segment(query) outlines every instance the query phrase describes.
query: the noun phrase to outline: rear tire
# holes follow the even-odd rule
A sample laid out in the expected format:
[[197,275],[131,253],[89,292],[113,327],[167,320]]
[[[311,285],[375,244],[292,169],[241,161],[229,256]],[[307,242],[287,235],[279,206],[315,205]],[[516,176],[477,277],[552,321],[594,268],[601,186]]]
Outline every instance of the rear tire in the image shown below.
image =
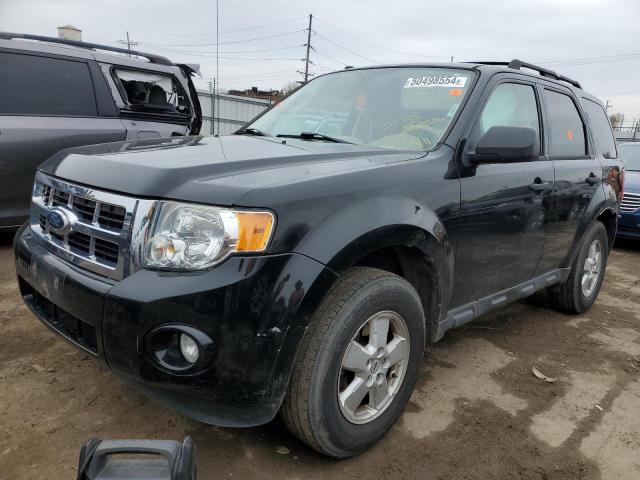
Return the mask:
[[589,310],[596,301],[604,279],[609,250],[607,229],[600,221],[596,221],[584,235],[580,249],[572,267],[568,280],[563,284],[553,287],[548,290],[551,306],[566,313],[579,314]]
[[389,272],[367,267],[355,267],[348,270],[339,282],[329,292],[313,316],[297,353],[291,380],[280,413],[289,430],[310,447],[326,455],[336,458],[350,457],[363,452],[383,437],[401,415],[414,388],[424,353],[426,334],[424,313],[418,293],[406,280]]

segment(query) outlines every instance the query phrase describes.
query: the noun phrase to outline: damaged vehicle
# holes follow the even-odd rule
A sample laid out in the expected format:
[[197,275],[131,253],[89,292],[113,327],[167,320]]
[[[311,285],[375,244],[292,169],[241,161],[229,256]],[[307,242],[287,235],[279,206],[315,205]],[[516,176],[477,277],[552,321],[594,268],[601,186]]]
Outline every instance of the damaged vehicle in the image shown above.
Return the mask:
[[46,326],[106,364],[118,376],[153,399],[204,423],[243,428],[270,422],[278,413],[296,437],[323,454],[338,458],[359,454],[381,439],[401,415],[414,388],[427,347],[451,329],[507,304],[546,289],[552,305],[568,313],[581,314],[595,304],[616,232],[624,169],[610,145],[613,135],[601,103],[574,80],[517,59],[507,63],[428,64],[351,68],[317,77],[239,131],[227,137],[179,137],[104,144],[59,152],[39,168],[34,185],[30,220],[18,231],[14,247],[20,292],[26,304]]
[[32,35],[0,32],[0,206],[0,230],[15,230],[28,218],[33,180],[37,166],[55,153],[65,148],[108,142],[199,134],[203,116],[191,77],[198,70],[197,66],[177,65],[165,57],[97,44]]

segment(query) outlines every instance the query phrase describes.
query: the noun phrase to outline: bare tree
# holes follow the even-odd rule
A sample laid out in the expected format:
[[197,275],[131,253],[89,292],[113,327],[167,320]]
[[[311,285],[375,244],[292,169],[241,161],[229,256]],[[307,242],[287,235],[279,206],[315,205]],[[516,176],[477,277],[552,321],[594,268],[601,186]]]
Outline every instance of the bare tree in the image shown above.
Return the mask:
[[612,126],[615,127],[620,127],[622,126],[623,114],[618,112],[619,113],[614,113],[609,116],[610,121]]
[[282,96],[286,96],[287,95],[291,92],[296,89],[300,86],[297,82],[292,81],[283,86],[281,90],[282,92]]

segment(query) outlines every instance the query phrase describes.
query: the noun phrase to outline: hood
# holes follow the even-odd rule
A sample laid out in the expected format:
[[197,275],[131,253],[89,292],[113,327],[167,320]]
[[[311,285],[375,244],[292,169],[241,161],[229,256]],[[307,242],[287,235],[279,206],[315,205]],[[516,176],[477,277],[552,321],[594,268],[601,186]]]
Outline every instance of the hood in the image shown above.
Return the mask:
[[625,191],[631,191],[640,193],[640,172],[636,171],[632,171],[626,170],[625,173],[625,180],[624,187]]
[[101,189],[149,198],[163,198],[231,206],[243,195],[254,189],[270,185],[306,181],[313,177],[324,177],[361,169],[375,168],[388,163],[420,157],[425,152],[391,150],[382,148],[289,139],[285,141],[271,137],[236,136],[223,137],[203,136],[121,142],[80,147],[61,151],[41,165],[40,170],[51,175],[76,183]]

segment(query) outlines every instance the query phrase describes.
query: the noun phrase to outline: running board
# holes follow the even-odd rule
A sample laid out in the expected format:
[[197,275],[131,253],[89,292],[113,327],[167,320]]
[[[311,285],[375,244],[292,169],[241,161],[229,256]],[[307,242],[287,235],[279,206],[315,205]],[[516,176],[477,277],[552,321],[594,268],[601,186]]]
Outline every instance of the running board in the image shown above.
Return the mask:
[[445,320],[439,323],[435,336],[434,341],[440,341],[447,330],[466,324],[479,317],[500,307],[527,297],[539,291],[554,285],[565,282],[568,278],[572,268],[562,268],[547,273],[511,288],[498,293],[456,308],[449,311]]

